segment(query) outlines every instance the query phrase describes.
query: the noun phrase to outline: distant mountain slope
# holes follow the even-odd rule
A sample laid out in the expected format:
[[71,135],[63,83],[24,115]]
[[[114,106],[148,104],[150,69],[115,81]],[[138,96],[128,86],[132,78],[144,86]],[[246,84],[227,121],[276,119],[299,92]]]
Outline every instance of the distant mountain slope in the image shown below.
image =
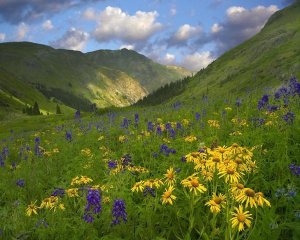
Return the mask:
[[147,91],[149,93],[168,83],[172,82],[186,76],[190,75],[190,72],[183,68],[171,66],[166,66],[156,63],[150,59],[132,50],[124,49],[118,50],[101,50],[93,52],[87,53],[87,55],[95,64],[108,67],[112,69],[116,69],[126,73],[133,78],[138,80],[140,83]]
[[[276,87],[280,85],[292,75],[300,77],[300,1],[272,15],[262,30],[255,36],[238,46],[228,51],[208,66],[207,68],[200,71],[192,77],[188,78],[188,83],[183,86],[184,88],[169,101],[184,101],[191,99],[198,98],[208,94],[213,97],[220,97],[227,98],[238,97],[254,90],[258,92],[264,91],[264,87]],[[164,93],[160,91],[151,95],[146,101],[153,102]],[[172,86],[170,87],[165,87],[163,91],[169,92]],[[139,103],[143,106],[143,101]]]
[[[152,89],[158,88],[167,83],[182,78],[183,74],[167,67],[153,62],[144,56],[133,51],[125,50],[109,51],[114,56],[115,66],[111,64],[102,63],[94,59],[94,57],[100,58],[102,52],[105,57],[105,52],[98,51],[94,53],[84,54],[78,51],[65,50],[61,49],[54,49],[48,46],[27,42],[20,42],[16,43],[4,43],[0,44],[0,84],[3,95],[1,99],[2,106],[9,108],[10,104],[17,110],[21,108],[27,103],[32,105],[34,101],[38,101],[41,108],[46,111],[53,112],[57,103],[76,109],[80,108],[87,111],[94,102],[98,107],[117,106],[126,106],[135,102],[146,95]],[[122,71],[122,63],[125,64],[135,65],[134,73],[126,71]],[[152,81],[148,75],[145,81],[136,77],[150,74],[144,69],[150,69],[154,73]],[[18,104],[9,103],[5,104],[4,95],[8,96],[17,100]],[[131,53],[123,56],[123,51]],[[137,62],[137,58],[143,60]]]

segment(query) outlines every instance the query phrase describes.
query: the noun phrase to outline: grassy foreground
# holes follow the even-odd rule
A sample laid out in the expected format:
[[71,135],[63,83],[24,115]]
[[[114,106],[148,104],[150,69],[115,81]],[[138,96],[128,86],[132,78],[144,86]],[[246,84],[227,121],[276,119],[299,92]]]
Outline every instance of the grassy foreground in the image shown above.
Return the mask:
[[[205,96],[195,99],[192,105],[179,102],[173,105],[145,108],[130,108],[123,112],[112,112],[98,116],[81,117],[78,112],[72,121],[54,118],[43,118],[43,124],[34,117],[26,123],[17,122],[13,125],[3,124],[1,128],[0,185],[0,239],[270,239],[300,239],[299,175],[300,137],[300,84],[293,79],[280,89],[266,89],[265,95],[258,97],[252,92],[242,99],[221,99]],[[27,131],[22,131],[23,126],[27,126]]]

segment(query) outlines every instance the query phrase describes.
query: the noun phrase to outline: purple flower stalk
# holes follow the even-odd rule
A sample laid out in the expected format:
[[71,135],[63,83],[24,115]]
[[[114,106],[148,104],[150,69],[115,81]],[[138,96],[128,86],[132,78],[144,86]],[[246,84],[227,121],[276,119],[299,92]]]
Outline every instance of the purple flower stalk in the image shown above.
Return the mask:
[[123,220],[126,224],[127,220],[127,214],[124,200],[120,199],[116,199],[114,202],[113,208],[112,211],[113,220],[112,221],[112,225],[116,225],[121,223],[121,220]]
[[85,208],[85,212],[83,217],[84,221],[88,222],[89,223],[93,222],[94,218],[92,215],[93,214],[98,214],[100,213],[102,208],[101,201],[101,196],[99,190],[91,189],[89,189],[88,192],[86,199],[87,199],[87,204]]
[[147,185],[143,191],[144,198],[145,197],[149,194],[153,197],[155,197],[156,196],[155,189],[148,186]]
[[16,183],[17,186],[20,187],[24,187],[25,185],[25,180],[23,179],[18,179]]

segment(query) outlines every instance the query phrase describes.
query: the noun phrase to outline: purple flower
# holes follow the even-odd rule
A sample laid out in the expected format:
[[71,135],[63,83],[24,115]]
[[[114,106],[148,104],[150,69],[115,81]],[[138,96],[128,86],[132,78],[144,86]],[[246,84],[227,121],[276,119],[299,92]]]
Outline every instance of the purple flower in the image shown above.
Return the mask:
[[61,188],[56,188],[51,195],[52,196],[57,196],[61,198],[64,196],[65,192],[65,190]]
[[241,106],[242,102],[242,100],[238,98],[237,100],[236,98],[236,106],[239,107]]
[[182,128],[182,124],[179,122],[176,123],[176,128],[179,130],[183,129]]
[[18,179],[16,183],[17,186],[20,187],[24,187],[25,185],[25,180],[23,179]]
[[273,105],[269,105],[268,107],[267,105],[267,110],[270,112],[274,112],[278,110],[279,108],[279,106]]
[[132,164],[132,156],[131,158],[130,154],[124,154],[126,155],[122,156],[121,161],[122,166],[124,167]]
[[40,137],[36,137],[35,139],[35,143],[40,144],[40,141],[41,143]]
[[86,222],[91,223],[94,219],[92,215],[93,214],[98,214],[100,213],[102,208],[101,203],[101,196],[99,190],[93,189],[89,189],[88,192],[86,199],[87,199],[87,203],[85,208],[85,212],[83,218]]
[[147,185],[143,191],[144,198],[145,197],[149,194],[153,197],[155,197],[156,196],[155,189],[148,186]]
[[157,126],[156,130],[156,134],[161,135],[162,134],[162,130],[160,126]]
[[151,132],[154,130],[154,126],[152,122],[150,120],[148,123],[148,131],[152,131]]
[[200,113],[196,112],[195,117],[197,122],[198,121],[200,120]]
[[134,115],[135,119],[135,125],[137,126],[139,121],[139,117],[138,113],[135,113],[135,117]]
[[166,156],[169,156],[170,153],[175,154],[176,152],[176,150],[174,149],[169,148],[166,144],[162,144],[160,147],[160,153],[162,153]]
[[283,118],[287,123],[292,124],[293,123],[295,118],[295,114],[293,112],[289,112],[283,116]]
[[65,136],[67,141],[71,142],[72,140],[72,135],[71,131],[66,131],[66,135]]
[[187,162],[186,157],[184,156],[181,157],[181,162],[185,162],[183,163]]
[[175,130],[171,128],[169,131],[170,135],[170,137],[174,139],[176,135],[176,134]]
[[75,120],[76,119],[80,119],[81,115],[80,110],[77,110],[74,115]]
[[116,199],[114,202],[114,203],[112,211],[113,220],[112,221],[112,225],[115,225],[120,224],[120,223],[122,219],[126,224],[127,220],[127,215],[126,208],[124,200],[120,199]]
[[300,176],[300,166],[298,166],[293,163],[293,164],[290,165],[289,168],[292,174],[296,176]]
[[123,123],[121,125],[122,128],[126,128],[126,130],[129,126],[129,120],[127,118],[123,118]]
[[112,160],[108,161],[108,168],[111,169],[115,169],[117,166],[117,162]]

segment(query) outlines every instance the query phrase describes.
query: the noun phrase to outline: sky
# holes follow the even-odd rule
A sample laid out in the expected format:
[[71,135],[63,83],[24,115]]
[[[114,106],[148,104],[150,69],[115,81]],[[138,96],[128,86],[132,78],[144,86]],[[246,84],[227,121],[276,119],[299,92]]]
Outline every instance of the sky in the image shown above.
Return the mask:
[[101,49],[110,49],[114,50],[123,48],[132,49],[162,64],[182,66],[192,71],[197,71],[205,67],[227,50],[241,43],[259,32],[272,14],[290,4],[293,0],[161,0],[32,0],[0,0],[0,42],[28,41],[53,46],[51,47],[89,52]]

